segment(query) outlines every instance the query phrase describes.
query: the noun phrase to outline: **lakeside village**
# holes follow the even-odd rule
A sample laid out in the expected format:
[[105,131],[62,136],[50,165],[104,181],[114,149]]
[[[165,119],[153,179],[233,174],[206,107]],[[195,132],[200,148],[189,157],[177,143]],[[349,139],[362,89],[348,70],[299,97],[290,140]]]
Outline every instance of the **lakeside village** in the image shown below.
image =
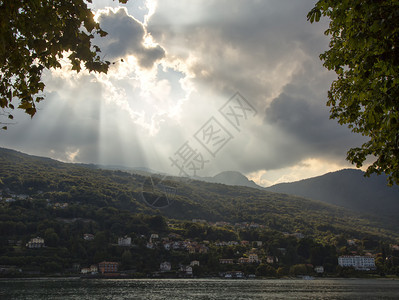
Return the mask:
[[[341,248],[317,243],[300,232],[290,233],[270,233],[261,224],[245,222],[232,224],[228,222],[208,222],[204,220],[194,219],[190,222],[167,222],[167,229],[162,233],[140,234],[132,236],[124,235],[107,241],[104,232],[86,233],[76,239],[81,241],[78,255],[65,254],[68,249],[61,249],[54,243],[55,235],[46,233],[50,246],[46,245],[46,239],[38,236],[29,239],[25,244],[20,240],[8,240],[8,245],[15,252],[13,257],[0,256],[0,277],[23,277],[49,275],[64,276],[80,276],[84,278],[168,278],[219,277],[223,278],[296,277],[308,278],[329,276],[352,277],[366,276],[364,274],[385,275],[387,270],[396,271],[392,275],[398,275],[399,267],[399,245],[390,244],[388,249],[377,248],[368,250],[364,247],[371,241],[354,239],[346,240]],[[211,240],[198,239],[193,236],[203,236],[203,230],[214,233],[219,238]],[[221,240],[222,236],[242,236],[236,240]],[[71,251],[77,251],[76,246]],[[18,257],[25,257],[18,261]],[[158,216],[162,222],[163,217]],[[62,257],[62,253],[68,257]]]
[[325,277],[399,276],[399,245],[380,240],[375,236],[364,235],[355,237],[347,233],[332,233],[321,235],[304,234],[300,232],[282,232],[254,222],[212,222],[200,219],[188,221],[168,219],[159,215],[134,214],[111,207],[98,208],[71,203],[42,200],[29,200],[27,195],[14,195],[10,193],[0,199],[0,277],[62,276],[142,278],[208,277],[239,278],[318,276]]

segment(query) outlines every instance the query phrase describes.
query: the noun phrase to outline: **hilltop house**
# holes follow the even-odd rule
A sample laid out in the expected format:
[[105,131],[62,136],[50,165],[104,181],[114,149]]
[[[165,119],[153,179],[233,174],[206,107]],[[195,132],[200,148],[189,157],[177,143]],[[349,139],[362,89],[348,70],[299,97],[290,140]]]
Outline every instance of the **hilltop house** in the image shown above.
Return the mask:
[[229,259],[221,258],[223,259],[219,259],[219,263],[222,264],[232,264],[234,263],[233,259]]
[[259,263],[262,261],[257,257],[259,256],[255,253],[249,253],[249,263]]
[[155,234],[151,234],[149,241],[151,243],[156,243],[159,239],[159,235],[154,233]]
[[238,263],[241,264],[245,264],[249,263],[249,258],[244,257],[240,257],[238,260]]
[[94,240],[94,236],[93,234],[85,233],[83,237],[83,239],[87,241],[91,241]]
[[192,261],[190,262],[190,266],[199,266],[200,264],[201,263],[197,260]]
[[35,237],[37,238],[32,238],[26,245],[26,247],[31,248],[41,248],[45,246],[44,241],[44,239],[40,237]]
[[269,264],[273,264],[275,262],[277,263],[278,262],[278,258],[273,256],[267,256],[266,258],[266,262]]
[[118,240],[118,245],[121,246],[131,246],[131,237],[125,236],[123,237],[119,237]]
[[187,249],[190,254],[200,253],[201,254],[206,254],[208,251],[208,247],[207,247],[204,245],[200,244],[200,245],[192,243],[192,244],[187,246]]

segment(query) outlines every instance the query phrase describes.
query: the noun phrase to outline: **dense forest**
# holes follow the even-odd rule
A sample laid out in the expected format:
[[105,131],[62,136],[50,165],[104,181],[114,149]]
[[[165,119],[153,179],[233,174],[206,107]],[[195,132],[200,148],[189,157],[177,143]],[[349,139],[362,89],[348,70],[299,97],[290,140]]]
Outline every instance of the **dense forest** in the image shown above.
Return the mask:
[[[272,276],[315,272],[309,266],[322,265],[327,273],[344,274],[337,266],[337,255],[355,253],[362,254],[369,252],[375,254],[379,273],[397,273],[399,262],[397,250],[389,246],[398,242],[397,224],[387,224],[378,219],[359,215],[331,205],[296,197],[263,191],[247,187],[238,187],[168,177],[163,183],[174,190],[170,205],[157,209],[148,204],[148,197],[156,195],[146,186],[150,175],[99,169],[94,166],[62,163],[54,160],[26,155],[12,150],[0,149],[0,265],[13,267],[5,267],[7,275],[52,273],[75,274],[82,268],[104,261],[117,261],[121,271],[128,271],[137,276],[146,276],[159,270],[160,262],[170,261],[174,269],[198,260],[199,264],[194,266],[194,275],[214,275],[224,271],[242,270],[247,274]],[[42,237],[46,246],[35,249],[26,246],[33,237]],[[238,264],[239,259],[248,257],[252,253],[256,253],[260,259],[257,263]],[[118,245],[118,237],[130,236],[132,240],[128,246]],[[220,264],[219,259],[232,259],[235,264]],[[180,246],[170,249],[166,246],[173,243]],[[150,241],[153,234],[158,236],[157,241]],[[84,239],[86,233],[92,235],[92,239]],[[159,177],[152,175],[155,181]],[[348,240],[354,241],[350,246]]]

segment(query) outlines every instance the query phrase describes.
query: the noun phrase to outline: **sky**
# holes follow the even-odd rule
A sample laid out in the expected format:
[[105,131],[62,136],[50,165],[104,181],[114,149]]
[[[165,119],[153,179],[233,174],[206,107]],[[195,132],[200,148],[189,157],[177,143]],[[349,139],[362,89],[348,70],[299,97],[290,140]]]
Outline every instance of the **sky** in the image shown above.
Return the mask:
[[61,61],[62,69],[48,70],[43,75],[46,99],[39,104],[37,113],[32,119],[22,112],[13,112],[16,123],[0,134],[0,146],[36,155],[49,157],[63,161],[150,168],[157,171],[182,176],[212,176],[223,171],[239,171],[262,186],[303,179],[354,166],[345,160],[347,149],[362,145],[364,139],[329,118],[329,109],[326,105],[328,89],[336,74],[325,70],[318,55],[327,50],[329,38],[324,35],[329,20],[314,24],[307,23],[306,16],[314,4],[314,0],[248,0],[192,0],[188,1],[166,0],[130,0],[126,5],[110,0],[96,0],[91,6],[101,27],[109,34],[104,38],[96,38],[93,42],[101,48],[101,58],[113,62],[107,74],[71,71],[71,64],[66,60]]

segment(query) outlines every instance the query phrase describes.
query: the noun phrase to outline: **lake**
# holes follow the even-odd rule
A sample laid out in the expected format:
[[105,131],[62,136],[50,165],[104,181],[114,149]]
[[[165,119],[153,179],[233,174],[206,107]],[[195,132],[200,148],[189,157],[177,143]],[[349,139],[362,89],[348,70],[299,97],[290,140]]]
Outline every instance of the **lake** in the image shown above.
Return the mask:
[[320,279],[310,280],[282,279],[260,280],[233,280],[211,279],[98,279],[40,278],[42,279],[0,279],[0,299],[120,299],[227,299],[231,300],[240,299],[377,299],[399,299],[399,280],[379,279]]

